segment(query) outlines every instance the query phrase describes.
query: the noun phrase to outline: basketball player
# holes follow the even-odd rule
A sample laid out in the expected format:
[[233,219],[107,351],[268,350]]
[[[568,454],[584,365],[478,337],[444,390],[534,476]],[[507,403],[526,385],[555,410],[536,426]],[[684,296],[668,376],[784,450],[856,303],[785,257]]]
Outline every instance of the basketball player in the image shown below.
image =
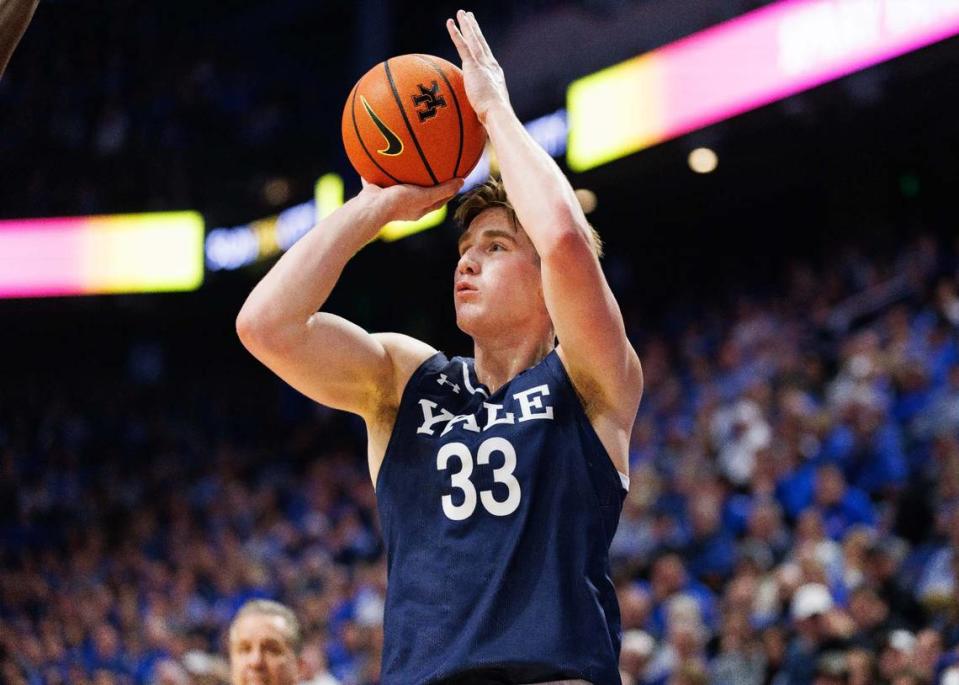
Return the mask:
[[39,0],[3,0],[0,4],[0,77],[1,79],[11,56],[30,22],[38,4]]
[[299,655],[302,644],[302,637],[299,623],[292,611],[284,605],[270,600],[251,600],[244,604],[233,619],[228,632],[228,644],[231,685],[294,685],[299,682],[301,667]]
[[368,186],[294,245],[253,290],[236,320],[239,337],[254,355],[294,387],[321,403],[360,414],[368,427],[368,460],[387,546],[389,577],[384,624],[383,685],[568,682],[619,685],[620,614],[609,574],[608,549],[628,486],[627,442],[643,388],[640,363],[625,334],[622,316],[600,268],[598,243],[565,177],[549,156],[527,135],[511,108],[503,76],[472,14],[461,12],[447,26],[462,61],[467,95],[497,151],[503,182],[490,182],[467,195],[456,214],[464,226],[452,286],[458,326],[474,339],[474,358],[449,358],[423,342],[397,333],[369,333],[339,317],[319,311],[350,257],[392,219],[415,219],[443,203],[462,185],[458,180],[432,188]]

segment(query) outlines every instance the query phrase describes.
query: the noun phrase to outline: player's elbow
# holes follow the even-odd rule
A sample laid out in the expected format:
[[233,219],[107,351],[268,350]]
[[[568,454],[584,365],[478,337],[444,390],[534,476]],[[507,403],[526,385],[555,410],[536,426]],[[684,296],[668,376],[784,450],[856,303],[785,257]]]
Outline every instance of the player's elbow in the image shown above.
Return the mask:
[[276,327],[271,325],[264,317],[259,315],[248,307],[243,307],[236,318],[235,326],[236,332],[241,342],[246,349],[255,355],[261,351],[278,349],[281,345],[282,337]]
[[235,323],[235,329],[238,337],[243,345],[249,350],[257,345],[262,336],[262,328],[258,323],[255,317],[244,308],[240,312],[237,317]]
[[544,253],[551,254],[578,253],[585,247],[591,250],[589,237],[591,233],[589,225],[579,207],[573,207],[564,199],[558,199],[548,204],[548,208],[543,217],[543,229],[539,232]]
[[553,224],[553,228],[541,249],[541,257],[544,261],[558,265],[568,264],[583,259],[592,259],[594,252],[586,230],[570,217],[565,220],[561,218]]

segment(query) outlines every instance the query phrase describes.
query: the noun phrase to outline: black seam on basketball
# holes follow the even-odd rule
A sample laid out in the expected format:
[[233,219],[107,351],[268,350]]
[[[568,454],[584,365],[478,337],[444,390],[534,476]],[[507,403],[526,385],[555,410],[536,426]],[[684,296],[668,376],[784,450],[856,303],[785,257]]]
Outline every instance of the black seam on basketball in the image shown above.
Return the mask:
[[456,161],[453,176],[459,178],[459,166],[462,156],[464,136],[463,124],[463,120],[456,93],[444,72],[430,59],[421,55],[417,55],[420,59],[428,63],[442,78],[452,96],[456,110],[459,126],[459,143]]
[[355,114],[356,110],[355,105],[356,96],[358,89],[358,84],[354,89],[351,101],[351,116],[356,136],[360,144],[367,156],[373,163],[376,167],[397,184],[402,184],[403,182],[396,178],[382,167],[371,154],[367,148],[359,131]]
[[408,118],[394,82],[389,66],[389,60],[385,60],[384,65],[390,87],[398,107],[406,125],[407,129],[411,136],[418,153],[429,175],[433,181],[434,185],[440,185],[419,143]]

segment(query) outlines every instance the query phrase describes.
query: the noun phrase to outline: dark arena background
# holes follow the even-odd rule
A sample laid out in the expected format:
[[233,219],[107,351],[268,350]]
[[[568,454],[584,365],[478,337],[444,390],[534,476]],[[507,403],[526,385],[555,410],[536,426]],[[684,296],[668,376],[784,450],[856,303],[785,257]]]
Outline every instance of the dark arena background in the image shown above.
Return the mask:
[[[630,442],[631,486],[610,553],[624,628],[621,669],[624,685],[855,683],[959,683],[959,37],[959,5],[945,0],[543,0],[532,2],[476,2],[472,8],[503,68],[515,111],[566,172],[607,247],[603,265],[645,369],[645,391]],[[20,685],[180,685],[230,682],[224,633],[238,607],[252,597],[276,598],[294,609],[304,629],[304,684],[378,684],[386,569],[361,419],[321,407],[289,388],[244,350],[235,333],[236,314],[255,283],[320,214],[361,189],[339,139],[341,108],[356,78],[388,56],[421,51],[459,63],[443,24],[459,7],[449,2],[291,0],[170,2],[42,0],[0,84],[0,682]],[[406,332],[452,354],[472,354],[470,339],[456,329],[451,291],[457,232],[449,216],[395,240],[374,241],[349,263],[326,308],[373,330]],[[100,255],[109,225],[142,236]],[[193,237],[176,243],[181,219]],[[496,172],[487,156],[476,174]]]

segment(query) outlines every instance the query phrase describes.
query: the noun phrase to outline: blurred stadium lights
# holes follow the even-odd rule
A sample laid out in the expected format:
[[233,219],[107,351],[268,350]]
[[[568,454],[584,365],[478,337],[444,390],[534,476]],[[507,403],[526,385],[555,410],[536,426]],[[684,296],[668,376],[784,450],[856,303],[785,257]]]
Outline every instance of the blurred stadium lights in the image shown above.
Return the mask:
[[597,197],[595,192],[589,189],[580,188],[575,190],[575,194],[580,203],[582,209],[585,214],[589,214],[595,210],[598,202]]
[[211,230],[206,237],[205,246],[207,268],[212,271],[223,270],[233,270],[257,261],[259,254],[259,245],[251,224],[232,228],[218,228]]
[[[291,207],[277,215],[232,227],[213,228],[206,237],[206,265],[211,271],[232,270],[272,257],[287,249],[312,228],[315,223],[344,203],[344,181],[338,174],[329,173],[320,178],[315,187],[314,199]],[[523,124],[532,137],[553,157],[565,155],[568,132],[566,109],[560,109]],[[447,218],[447,208],[443,207],[414,222],[392,222],[383,228],[379,238],[390,241],[405,237],[440,224]],[[490,174],[490,155],[487,147],[477,165],[468,176],[460,193],[464,192],[484,181]]]
[[583,171],[866,68],[892,58],[959,34],[959,3],[954,0],[877,0],[856,3],[840,0],[795,1],[783,0],[582,78],[570,84],[567,95],[570,134],[567,162],[572,171]]
[[[217,227],[208,232],[205,239],[205,263],[210,271],[234,270],[274,256],[287,250],[313,227],[315,223],[344,203],[344,181],[339,175],[330,173],[320,178],[316,185],[313,199],[290,207],[274,215],[231,227]],[[558,157],[566,153],[567,119],[565,110],[561,109],[524,124],[532,136],[551,156]],[[447,208],[443,207],[414,222],[394,222],[384,227],[380,237],[389,242],[441,224],[447,218]],[[461,192],[468,190],[486,179],[490,172],[490,154],[486,150],[475,168],[468,176]],[[289,182],[285,179],[273,179],[264,184],[264,194],[271,202],[282,202],[289,192]],[[85,284],[73,284],[60,287],[65,292],[87,292]],[[122,292],[110,290],[93,289],[88,292]],[[158,285],[157,289],[175,289],[174,285],[166,286]],[[11,266],[7,271],[13,274]]]
[[199,213],[186,211],[0,221],[0,298],[43,297],[53,296],[187,291],[196,289],[203,283],[203,218]]
[[698,147],[690,152],[688,156],[688,163],[691,170],[699,174],[707,174],[715,171],[718,165],[718,156],[712,149],[705,147]]
[[284,178],[274,178],[265,182],[263,188],[263,197],[271,206],[279,206],[285,204],[290,200],[291,192],[290,182]]
[[440,224],[446,219],[447,213],[447,206],[445,205],[414,221],[393,221],[384,226],[378,237],[384,241],[391,242],[409,236]]
[[342,177],[334,173],[327,173],[316,182],[314,195],[315,209],[315,218],[317,222],[330,214],[337,208],[343,204],[345,189]]
[[212,271],[236,269],[273,256],[288,249],[314,225],[316,214],[316,204],[313,199],[293,206],[276,215],[233,227],[213,229],[206,235],[206,267]]
[[316,210],[314,202],[308,201],[289,208],[280,213],[276,218],[275,228],[276,232],[276,244],[279,251],[286,251],[309,230],[315,222]]
[[568,121],[566,109],[562,108],[554,112],[530,121],[523,125],[531,137],[535,140],[553,157],[559,157],[565,154],[566,150],[568,134]]

